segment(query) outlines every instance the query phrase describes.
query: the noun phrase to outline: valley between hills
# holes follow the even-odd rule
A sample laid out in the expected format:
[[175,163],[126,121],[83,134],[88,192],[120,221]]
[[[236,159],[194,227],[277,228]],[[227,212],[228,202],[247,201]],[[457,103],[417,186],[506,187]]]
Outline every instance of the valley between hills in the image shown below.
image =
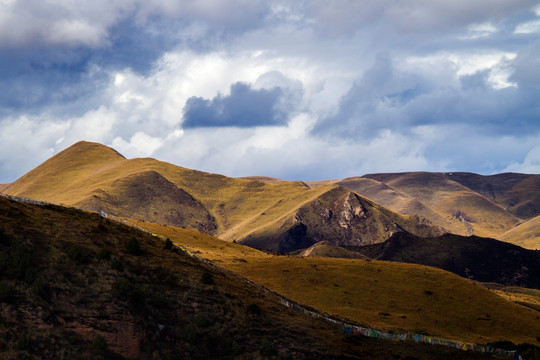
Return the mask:
[[[468,173],[420,173],[372,174],[353,178],[312,182],[288,181],[263,177],[233,178],[194,170],[149,158],[127,159],[113,149],[96,143],[80,142],[54,156],[14,182],[0,186],[1,193],[13,197],[38,200],[51,205],[32,205],[1,198],[2,275],[0,292],[2,347],[15,358],[24,354],[32,359],[45,351],[54,359],[60,352],[89,354],[87,358],[299,358],[347,358],[408,359],[487,358],[487,354],[408,342],[400,342],[343,334],[327,323],[285,309],[269,295],[238,280],[233,273],[307,308],[363,326],[397,334],[411,333],[470,343],[491,344],[519,351],[527,360],[540,354],[540,175],[504,174],[485,176]],[[232,274],[185,256],[182,249],[210,261]],[[141,252],[126,250],[128,241],[136,239]],[[120,223],[114,219],[138,225],[155,236]],[[50,346],[45,339],[54,336],[57,346]],[[93,343],[103,338],[103,349]]]

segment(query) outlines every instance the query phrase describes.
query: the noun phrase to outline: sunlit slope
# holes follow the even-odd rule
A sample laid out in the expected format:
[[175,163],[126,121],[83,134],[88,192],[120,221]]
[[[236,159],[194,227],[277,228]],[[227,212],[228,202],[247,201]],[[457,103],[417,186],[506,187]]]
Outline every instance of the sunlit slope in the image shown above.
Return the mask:
[[540,175],[513,173],[505,173],[485,176],[469,173],[457,172],[459,173],[445,174],[445,175],[455,181],[475,191],[496,203],[500,205],[511,214],[523,219],[529,219],[540,214],[540,193],[538,190],[540,187]]
[[312,189],[302,182],[292,182],[266,178],[254,179],[239,179],[192,170],[148,158],[126,159],[112,149],[95,143],[79,142],[52,158],[9,186],[5,192],[10,194],[70,205],[96,211],[102,210],[110,214],[194,229],[217,235],[227,240],[240,240],[261,248],[282,251],[290,251],[309,246],[318,241],[327,240],[339,244],[357,245],[385,241],[392,233],[405,230],[421,236],[438,235],[441,231],[418,217],[400,216],[335,184]]
[[49,159],[8,186],[4,191],[9,194],[23,196],[55,202],[63,202],[68,203],[79,200],[86,195],[80,192],[87,185],[97,183],[93,175],[98,174],[109,168],[115,168],[126,161],[122,155],[112,149],[96,143],[80,142]]
[[509,242],[528,249],[536,250],[540,250],[540,215],[521,224],[510,230],[501,236],[500,239],[504,241]]
[[526,342],[539,345],[537,337],[540,333],[540,312],[515,304],[469,281],[442,270],[419,265],[350,259],[306,258],[290,256],[274,256],[234,243],[227,243],[208,235],[167,226],[139,222],[140,225],[154,232],[170,238],[173,242],[186,247],[191,251],[210,259],[223,266],[235,271],[251,280],[301,303],[325,312],[346,318],[362,324],[388,330],[422,332],[451,339],[483,343],[504,339],[519,343]]
[[103,209],[108,210],[117,215],[126,216],[131,211],[130,217],[138,218],[206,230],[195,223],[207,224],[211,215],[209,229],[216,228],[223,232],[233,225],[259,213],[280,199],[310,190],[307,186],[300,182],[288,182],[273,184],[251,180],[229,178],[224,176],[187,169],[167,163],[148,158],[127,160],[111,148],[95,143],[79,142],[50,159],[12,184],[4,191],[9,194],[53,202],[86,207],[93,210]]
[[[467,233],[482,236],[497,237],[510,229],[518,223],[519,219],[505,210],[503,206],[462,184],[453,180],[453,174],[417,172],[410,173],[378,174],[365,175],[365,177],[379,181],[403,195],[417,200],[449,221],[455,224],[460,222],[465,226]],[[438,219],[433,222],[439,223]],[[462,231],[456,233],[463,233]]]
[[468,230],[466,226],[457,219],[438,213],[424,204],[416,198],[405,195],[390,187],[384,183],[371,178],[361,177],[345,178],[335,183],[368,198],[389,209],[400,214],[407,215],[418,215],[427,219],[435,225],[443,228],[448,232],[459,234],[467,234]]
[[[337,245],[343,245],[356,246],[383,242],[396,232],[406,231],[424,236],[436,236],[443,232],[421,218],[398,215],[379,205],[342,187],[334,185],[326,185],[314,189],[309,193],[317,195],[302,202],[294,201],[291,205],[286,201],[280,202],[265,211],[263,215],[244,225],[250,232],[245,236],[241,236],[241,242],[252,247],[282,252],[287,252],[309,247],[318,241],[329,241]],[[283,212],[283,206],[290,210]]]

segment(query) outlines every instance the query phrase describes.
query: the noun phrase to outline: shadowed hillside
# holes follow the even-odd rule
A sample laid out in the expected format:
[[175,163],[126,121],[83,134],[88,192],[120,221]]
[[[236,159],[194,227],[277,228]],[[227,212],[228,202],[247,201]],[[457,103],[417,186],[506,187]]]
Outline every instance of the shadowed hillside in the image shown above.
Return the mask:
[[466,237],[450,234],[446,234],[440,237],[426,239],[403,233],[397,233],[385,242],[371,246],[355,247],[355,250],[371,258],[376,259],[421,264],[438,267],[452,272],[463,277],[482,282],[494,282],[510,286],[520,286],[540,289],[540,252],[533,251],[524,249],[515,245],[491,239],[473,236]]

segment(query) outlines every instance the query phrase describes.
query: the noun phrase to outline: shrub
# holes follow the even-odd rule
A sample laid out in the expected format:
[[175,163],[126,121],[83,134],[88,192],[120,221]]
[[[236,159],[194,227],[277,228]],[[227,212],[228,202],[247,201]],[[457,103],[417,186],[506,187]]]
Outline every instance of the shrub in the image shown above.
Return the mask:
[[22,280],[28,283],[32,283],[36,276],[35,265],[33,259],[33,255],[32,251],[23,241],[17,240],[12,245],[9,254],[7,258],[7,267],[14,275],[18,280]]
[[210,325],[210,321],[206,315],[202,313],[197,313],[194,317],[194,322],[197,327],[201,329],[202,329]]
[[257,304],[253,303],[251,303],[248,307],[247,309],[249,313],[254,314],[252,315],[257,315],[257,316],[261,314],[261,310],[259,306]]
[[129,254],[137,256],[141,254],[142,252],[139,242],[135,237],[131,237],[128,241],[127,244],[126,249]]
[[67,254],[70,259],[79,263],[85,263],[87,259],[87,255],[86,250],[78,246],[73,246],[68,252]]
[[183,340],[187,342],[192,344],[196,342],[198,338],[198,334],[195,327],[189,324],[183,328],[181,336],[182,336]]
[[107,249],[103,248],[103,250],[102,248],[98,254],[97,253],[97,258],[100,260],[109,260],[111,256],[111,252]]
[[97,350],[100,351],[104,351],[106,348],[106,340],[104,337],[104,336],[98,334],[98,335],[95,336],[92,342],[92,347]]
[[204,284],[208,285],[212,285],[215,283],[213,277],[213,275],[207,271],[206,271],[202,274],[201,278],[201,282]]
[[32,346],[32,342],[31,338],[26,334],[28,333],[21,333],[17,339],[15,346],[18,350],[29,351],[31,350]]
[[120,260],[116,259],[112,259],[111,262],[111,269],[122,272],[123,270],[124,272],[124,265]]
[[51,292],[50,288],[46,282],[39,278],[37,278],[34,282],[32,286],[32,289],[35,294],[43,299],[47,301],[49,301],[51,296]]
[[173,245],[172,241],[168,238],[167,238],[165,242],[164,248],[167,250],[170,250],[171,249]]
[[121,298],[127,300],[130,305],[139,305],[143,304],[145,299],[145,294],[146,296],[144,289],[140,285],[131,283],[128,279],[122,278],[118,278],[115,283],[119,294]]
[[150,304],[156,308],[161,309],[161,308],[165,308],[167,305],[167,300],[164,294],[160,292],[154,292],[151,297],[150,300]]
[[273,343],[267,339],[265,338],[261,341],[260,350],[261,355],[266,356],[271,356],[277,354],[277,351]]
[[13,302],[15,297],[14,290],[12,285],[5,281],[1,281],[3,282],[0,282],[0,302],[11,303]]

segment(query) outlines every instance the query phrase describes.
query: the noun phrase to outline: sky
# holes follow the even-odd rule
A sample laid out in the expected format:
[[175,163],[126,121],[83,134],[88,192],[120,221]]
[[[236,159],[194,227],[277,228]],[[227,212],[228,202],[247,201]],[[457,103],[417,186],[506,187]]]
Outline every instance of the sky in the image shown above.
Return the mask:
[[10,182],[79,140],[95,141],[112,147],[127,157],[151,157],[181,166],[231,176],[263,175],[290,180],[335,179],[378,172],[426,171],[468,171],[487,175],[502,172],[540,173],[540,5],[537,0],[191,0],[0,0],[0,183]]

